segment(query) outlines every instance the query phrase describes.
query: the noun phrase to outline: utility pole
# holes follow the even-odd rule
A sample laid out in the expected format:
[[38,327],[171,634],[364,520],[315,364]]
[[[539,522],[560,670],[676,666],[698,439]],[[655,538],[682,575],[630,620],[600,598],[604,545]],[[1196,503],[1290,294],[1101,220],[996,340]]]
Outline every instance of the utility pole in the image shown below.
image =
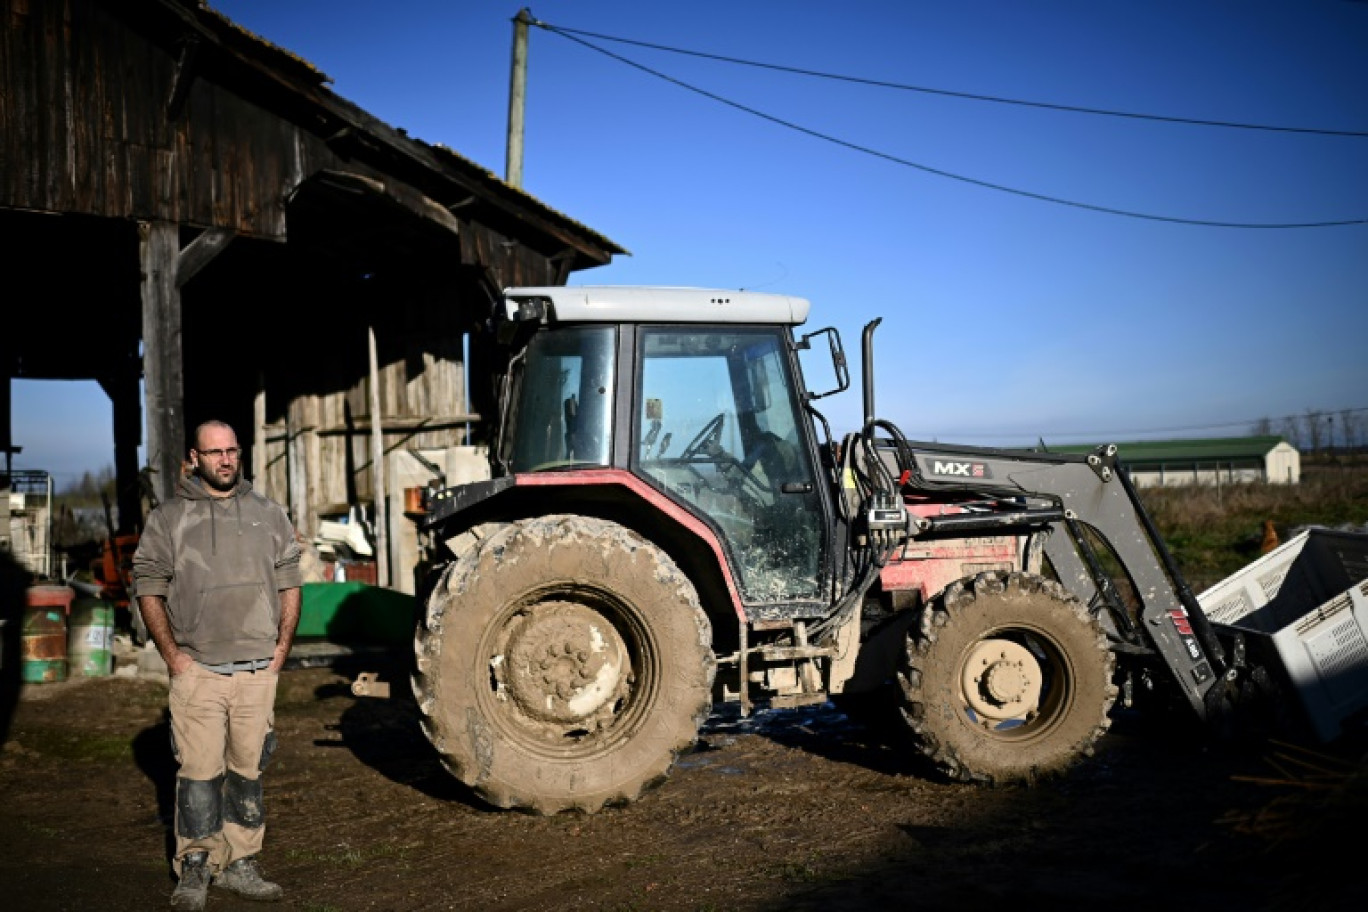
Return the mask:
[[513,20],[514,32],[510,85],[505,181],[516,188],[522,188],[523,150],[528,41],[528,27],[533,21],[529,8],[523,7]]

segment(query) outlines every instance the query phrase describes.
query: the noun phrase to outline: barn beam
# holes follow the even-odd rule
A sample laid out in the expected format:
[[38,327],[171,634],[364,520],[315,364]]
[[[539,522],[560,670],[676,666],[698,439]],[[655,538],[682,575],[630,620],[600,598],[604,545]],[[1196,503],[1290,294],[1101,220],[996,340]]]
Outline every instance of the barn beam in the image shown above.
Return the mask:
[[419,191],[400,181],[392,179],[379,179],[355,173],[329,169],[325,169],[317,173],[312,179],[317,185],[358,197],[370,197],[377,200],[381,200],[405,210],[424,222],[434,225],[454,235],[461,234],[460,221],[446,208]]
[[179,119],[189,95],[190,87],[195,78],[196,62],[200,48],[200,40],[193,36],[188,36],[181,41],[170,92],[166,104],[166,116],[169,121],[175,121]]
[[203,231],[179,253],[175,275],[177,288],[183,287],[201,270],[224,250],[234,237],[233,231],[223,228],[208,228]]
[[118,516],[117,531],[123,533],[139,529],[141,525],[141,497],[137,451],[142,432],[142,418],[138,375],[135,369],[121,371],[118,375],[100,377],[99,384],[111,400],[113,421],[115,488]]
[[167,502],[173,497],[185,449],[182,320],[181,296],[176,280],[179,251],[177,225],[167,222],[140,222],[138,227],[141,285],[144,396],[147,432],[147,464],[151,471],[152,491],[159,502]]
[[[4,459],[4,474],[6,482],[12,469],[11,462],[12,454],[19,451],[12,445],[12,427],[11,384],[10,367],[7,360],[3,387],[0,391],[0,453]],[[8,516],[4,516],[4,521],[8,523]]]

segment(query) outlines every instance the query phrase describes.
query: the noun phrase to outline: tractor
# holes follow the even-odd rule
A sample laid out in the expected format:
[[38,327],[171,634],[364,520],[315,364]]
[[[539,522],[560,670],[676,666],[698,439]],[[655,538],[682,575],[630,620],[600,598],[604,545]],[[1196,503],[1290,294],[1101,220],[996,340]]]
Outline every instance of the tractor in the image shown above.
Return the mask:
[[[1018,784],[1061,773],[1089,755],[1108,727],[1112,705],[1146,692],[1190,708],[1202,721],[1221,717],[1254,675],[1238,636],[1219,635],[1189,590],[1110,445],[1082,455],[910,442],[874,409],[873,322],[863,331],[863,427],[837,438],[817,404],[851,385],[846,357],[835,328],[799,334],[811,305],[795,296],[704,289],[590,286],[506,289],[492,327],[505,352],[489,479],[429,492],[422,534],[430,570],[415,640],[414,690],[426,734],[451,773],[494,806],[550,814],[631,802],[664,778],[717,704],[738,703],[739,713],[895,694],[894,725],[935,773],[954,781]],[[830,379],[830,390],[809,390],[803,365]]]

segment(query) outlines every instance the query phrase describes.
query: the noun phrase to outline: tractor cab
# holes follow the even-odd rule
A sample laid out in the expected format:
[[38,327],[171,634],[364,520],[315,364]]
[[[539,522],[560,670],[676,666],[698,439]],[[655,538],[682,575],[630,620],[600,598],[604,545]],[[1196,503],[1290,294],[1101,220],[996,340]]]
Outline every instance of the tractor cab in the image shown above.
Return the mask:
[[627,472],[708,526],[725,550],[742,601],[748,605],[826,605],[830,584],[831,495],[819,481],[818,455],[791,328],[807,319],[808,301],[779,295],[675,288],[554,287],[509,289],[502,332],[514,351],[506,381],[496,458],[497,469],[512,476],[563,473],[568,484],[596,470]]

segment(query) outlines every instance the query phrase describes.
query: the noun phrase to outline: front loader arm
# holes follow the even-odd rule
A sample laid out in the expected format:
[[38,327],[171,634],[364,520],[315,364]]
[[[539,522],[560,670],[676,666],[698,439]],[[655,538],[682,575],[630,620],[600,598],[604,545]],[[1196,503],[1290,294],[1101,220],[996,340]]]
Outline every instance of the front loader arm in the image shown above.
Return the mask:
[[[915,519],[911,532],[914,538],[959,535],[973,528],[1014,528],[1044,536],[1044,550],[1061,582],[1095,611],[1106,610],[1117,632],[1117,652],[1156,652],[1196,712],[1205,719],[1227,667],[1224,651],[1116,458],[1115,446],[1100,447],[1088,456],[1022,452],[900,441],[879,447],[882,458],[898,466],[908,494],[938,500],[949,494],[965,511]],[[1094,546],[1093,534],[1108,545],[1131,582],[1139,604],[1129,611],[1104,568],[1107,557]]]

